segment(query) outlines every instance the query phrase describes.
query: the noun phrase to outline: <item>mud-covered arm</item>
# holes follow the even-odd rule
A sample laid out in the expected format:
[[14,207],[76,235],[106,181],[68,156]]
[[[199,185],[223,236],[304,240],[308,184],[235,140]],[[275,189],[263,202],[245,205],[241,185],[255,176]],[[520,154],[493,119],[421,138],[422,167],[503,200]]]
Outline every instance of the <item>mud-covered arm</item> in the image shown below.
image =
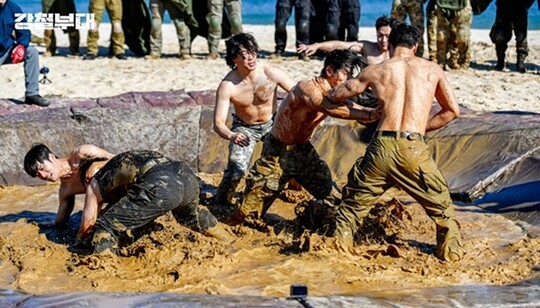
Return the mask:
[[436,100],[440,105],[442,109],[436,114],[429,119],[426,128],[426,132],[432,131],[440,128],[446,125],[452,121],[460,115],[459,106],[456,99],[454,91],[451,86],[451,85],[443,71],[441,69],[440,74],[440,79],[436,89],[435,96]]
[[103,199],[99,190],[99,186],[96,179],[92,179],[86,190],[85,201],[81,222],[81,225],[77,234],[77,239],[85,239],[89,238],[92,233],[95,223],[98,217]]
[[74,208],[75,200],[75,194],[69,191],[68,185],[61,184],[59,192],[59,205],[57,213],[54,224],[58,226],[64,224],[68,221],[71,214]]

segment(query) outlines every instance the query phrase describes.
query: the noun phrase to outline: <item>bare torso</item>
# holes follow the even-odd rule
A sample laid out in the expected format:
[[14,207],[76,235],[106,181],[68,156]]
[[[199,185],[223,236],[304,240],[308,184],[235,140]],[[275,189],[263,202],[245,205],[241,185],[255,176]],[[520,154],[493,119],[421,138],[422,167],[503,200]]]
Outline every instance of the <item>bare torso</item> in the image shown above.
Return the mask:
[[390,58],[389,52],[387,50],[382,52],[379,46],[376,42],[366,41],[360,41],[362,44],[362,55],[366,58],[368,66],[369,65],[371,65],[380,63]]
[[292,89],[279,107],[274,124],[271,131],[271,134],[286,144],[302,144],[309,140],[314,130],[318,125],[322,121],[327,117],[327,114],[317,110],[316,105],[321,103],[324,96],[331,87],[324,78],[317,77],[310,80],[300,81],[297,86]]
[[272,117],[277,105],[277,83],[268,76],[266,71],[267,66],[263,64],[259,64],[256,69],[248,76],[244,78],[238,74],[236,70],[231,71],[224,79],[225,82],[229,82],[232,86],[230,102],[233,104],[236,115],[243,121],[249,124],[258,124],[268,122]]

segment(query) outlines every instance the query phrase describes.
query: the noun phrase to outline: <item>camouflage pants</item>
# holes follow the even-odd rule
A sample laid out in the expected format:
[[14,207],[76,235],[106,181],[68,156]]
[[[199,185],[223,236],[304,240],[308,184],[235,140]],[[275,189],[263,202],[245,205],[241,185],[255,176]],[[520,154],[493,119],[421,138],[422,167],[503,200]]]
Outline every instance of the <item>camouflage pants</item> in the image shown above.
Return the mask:
[[423,7],[424,1],[422,0],[394,0],[393,2],[391,16],[396,19],[404,21],[408,15],[412,26],[416,27],[420,33],[420,38],[416,55],[422,57],[424,49],[424,41],[423,37],[424,31],[424,11]]
[[286,27],[294,6],[295,17],[296,47],[297,47],[301,44],[309,44],[309,24],[311,11],[310,0],[277,0],[276,5],[275,30],[274,36],[276,47],[275,51],[278,52],[283,53],[287,44],[287,32]]
[[[223,9],[226,8],[231,26],[231,30],[232,34],[236,34],[242,32],[242,4],[241,0],[207,0],[209,13],[206,18],[209,26],[208,31],[208,36],[207,40],[208,42],[209,52],[218,52],[219,40],[221,39],[222,33],[221,25],[223,17]],[[197,0],[201,2],[205,0]]]
[[150,0],[150,8],[152,16],[152,27],[150,39],[151,47],[151,53],[154,55],[161,55],[162,45],[162,27],[164,12],[167,10],[175,26],[180,50],[180,54],[190,54],[191,42],[190,30],[186,23],[187,15],[183,12],[169,0]]
[[427,30],[428,52],[429,60],[437,62],[437,16],[435,8],[435,0],[430,0],[427,5],[426,9],[427,17]]
[[[72,13],[76,13],[75,5],[73,0],[57,0],[53,1],[49,0],[50,1],[42,1],[44,13],[57,13],[62,15],[66,15]],[[79,54],[79,50],[80,40],[79,30],[74,27],[69,27],[62,31],[68,34],[69,40],[69,48],[72,55],[75,55]],[[44,41],[46,48],[46,52],[50,53],[50,55],[55,55],[57,46],[56,45],[56,38],[54,29],[45,29],[44,32]]]
[[467,6],[461,10],[457,11],[449,11],[436,7],[437,29],[437,62],[444,68],[446,64],[447,54],[450,53],[450,65],[452,68],[463,67],[469,67],[471,58],[470,41],[470,29],[472,22],[472,8],[468,1]]
[[337,215],[337,226],[336,235],[343,238],[351,245],[353,237],[370,211],[378,197],[391,187],[396,186],[401,188],[421,204],[429,216],[436,223],[438,256],[444,260],[449,260],[450,253],[461,257],[463,253],[461,246],[461,236],[453,205],[445,179],[432,158],[428,146],[421,135],[416,133],[404,138],[383,135],[386,134],[379,131],[375,135],[369,145],[363,159],[357,160],[348,175],[348,183],[343,189],[343,202]]
[[339,201],[339,192],[332,179],[331,171],[326,163],[321,159],[316,151],[309,142],[297,145],[289,146],[276,139],[272,134],[268,134],[264,142],[261,158],[255,162],[247,178],[244,200],[239,210],[242,216],[252,219],[257,219],[264,215],[283,189],[290,179],[294,179],[318,200],[322,200],[327,205],[328,215],[334,217],[336,210],[336,205]]
[[178,222],[196,231],[205,231],[217,225],[217,219],[205,209],[199,208],[199,185],[197,177],[189,167],[177,161],[157,165],[146,171],[119,201],[108,205],[104,212],[97,220],[95,226],[95,232],[92,243],[98,253],[108,249],[118,249],[118,237],[128,231],[134,231],[146,225],[170,210]]
[[233,203],[234,194],[238,185],[248,169],[254,150],[256,143],[261,140],[270,132],[273,123],[273,119],[261,125],[250,125],[244,122],[237,116],[233,114],[233,121],[231,131],[237,133],[242,133],[248,137],[250,141],[249,146],[241,146],[233,143],[229,143],[229,157],[227,166],[222,180],[218,188],[217,196],[216,200],[220,203]]
[[516,42],[517,53],[526,56],[528,55],[527,31],[528,23],[528,9],[531,1],[525,0],[518,0],[513,2],[503,1],[497,1],[496,19],[491,29],[490,34],[491,41],[496,45],[497,49],[504,53],[512,36],[512,30],[514,31]]
[[124,31],[114,31],[115,25],[120,24],[120,30],[121,30],[121,26],[123,10],[121,0],[91,0],[89,6],[89,13],[95,14],[95,29],[89,31],[87,41],[87,54],[97,55],[98,53],[99,27],[104,10],[107,9],[113,28],[111,36],[111,45],[113,50],[109,52],[113,55],[116,55],[124,53],[124,44],[125,42]]

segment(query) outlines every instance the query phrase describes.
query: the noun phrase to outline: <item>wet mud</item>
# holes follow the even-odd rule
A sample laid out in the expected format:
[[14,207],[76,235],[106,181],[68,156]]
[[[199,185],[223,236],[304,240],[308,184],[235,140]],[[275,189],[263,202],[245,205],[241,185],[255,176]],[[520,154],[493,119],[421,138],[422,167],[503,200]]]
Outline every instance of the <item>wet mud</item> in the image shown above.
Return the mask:
[[[457,213],[464,239],[465,256],[463,260],[453,263],[443,262],[435,257],[435,226],[422,209],[414,200],[397,190],[387,192],[365,222],[364,232],[356,238],[357,244],[353,250],[341,251],[330,241],[315,233],[311,234],[300,227],[296,221],[295,206],[311,198],[305,191],[288,190],[275,203],[265,217],[270,232],[263,232],[244,226],[225,226],[233,239],[226,243],[209,238],[181,226],[169,215],[163,216],[122,248],[120,256],[87,254],[74,251],[71,245],[79,224],[82,198],[77,198],[75,212],[66,228],[58,229],[50,225],[55,218],[58,185],[46,185],[35,187],[12,186],[0,189],[0,288],[41,295],[57,293],[94,291],[113,292],[124,292],[244,295],[288,297],[290,284],[300,283],[308,285],[311,296],[347,295],[379,290],[406,289],[476,285],[504,285],[538,276],[540,260],[540,239],[531,237],[524,227],[498,214],[491,214],[473,205],[456,205]],[[210,196],[219,181],[219,175],[200,174],[206,195]],[[212,212],[223,219],[230,210],[204,201]]]

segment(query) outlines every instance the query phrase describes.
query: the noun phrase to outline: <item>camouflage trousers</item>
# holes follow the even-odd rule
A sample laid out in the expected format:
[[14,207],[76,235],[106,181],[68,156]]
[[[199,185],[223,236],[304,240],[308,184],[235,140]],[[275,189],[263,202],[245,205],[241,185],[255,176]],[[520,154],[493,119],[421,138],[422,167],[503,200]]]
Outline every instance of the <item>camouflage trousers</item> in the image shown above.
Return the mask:
[[404,21],[408,15],[412,26],[416,27],[419,31],[421,35],[418,44],[418,48],[416,54],[417,56],[422,57],[424,50],[424,41],[423,37],[424,31],[424,7],[423,9],[424,0],[394,0],[392,7],[391,16],[396,19]]
[[[123,13],[122,0],[91,0],[89,6],[89,13],[95,14],[95,29],[89,30],[87,40],[87,53],[93,55],[97,55],[98,53],[99,27],[104,10],[106,9],[109,15],[113,29],[111,36],[111,43],[112,51],[108,51],[111,55],[116,55],[124,53],[124,48],[125,38],[124,33],[121,29],[122,15]],[[119,31],[114,29],[119,27]]]
[[123,234],[130,236],[131,232],[139,229],[170,211],[178,222],[196,231],[204,232],[218,224],[215,217],[205,209],[199,207],[199,184],[196,176],[191,169],[181,162],[174,161],[156,165],[147,170],[127,192],[127,194],[114,203],[108,205],[102,214],[97,220],[95,226],[95,232],[92,243],[98,253],[107,249],[118,250],[119,236]]
[[296,40],[295,46],[302,44],[309,44],[311,5],[310,0],[276,0],[276,8],[275,27],[274,38],[276,46],[275,51],[279,53],[283,53],[287,44],[287,33],[286,26],[294,7]]
[[[208,42],[209,52],[218,52],[219,41],[222,36],[222,31],[221,27],[224,7],[226,8],[231,26],[231,33],[236,34],[242,32],[242,4],[241,0],[207,0],[209,13],[206,18],[209,26],[208,31],[208,36],[207,40]],[[201,2],[205,0],[197,0]]]
[[265,123],[256,125],[251,125],[244,122],[237,116],[233,114],[233,121],[231,131],[237,133],[242,133],[249,138],[250,142],[248,146],[241,146],[233,143],[229,143],[229,157],[226,169],[224,173],[223,178],[218,188],[217,194],[217,198],[218,203],[228,203],[233,204],[233,198],[237,187],[247,171],[253,154],[256,143],[264,138],[270,131],[273,124],[273,119]]
[[[43,7],[43,12],[49,14],[53,13],[57,13],[62,15],[66,15],[72,13],[76,13],[75,5],[73,0],[57,0],[55,1],[42,1]],[[79,53],[80,37],[79,30],[74,27],[69,27],[63,30],[63,32],[68,34],[69,40],[69,48],[72,55],[78,55]],[[57,47],[56,42],[56,37],[54,29],[45,29],[44,32],[44,41],[46,49],[46,53],[52,56],[55,55]]]
[[187,15],[183,12],[169,0],[150,0],[150,8],[152,16],[152,28],[150,37],[151,49],[151,54],[159,56],[162,50],[162,26],[164,13],[167,9],[175,27],[179,45],[179,49],[180,54],[190,54],[191,42],[190,30],[186,23]]
[[397,132],[385,132],[377,131],[368,147],[364,158],[356,161],[348,175],[348,182],[343,189],[343,202],[340,207],[337,216],[337,226],[336,235],[344,239],[351,246],[354,235],[360,227],[364,218],[368,215],[376,200],[387,190],[393,186],[398,186],[419,202],[429,216],[436,223],[438,256],[444,260],[454,260],[460,258],[463,254],[461,243],[461,236],[455,212],[445,179],[432,158],[428,146],[424,141],[422,135],[415,132],[403,137]]
[[471,58],[470,39],[470,29],[472,22],[472,9],[470,4],[467,0],[467,6],[459,11],[451,11],[435,7],[437,22],[437,63],[444,68],[446,64],[448,52],[450,55],[450,68],[457,68],[462,67],[469,68]]
[[426,9],[427,19],[427,30],[428,52],[429,60],[437,62],[437,16],[435,8],[435,0],[430,0],[427,5]]
[[282,191],[290,179],[294,179],[318,200],[322,200],[327,207],[329,217],[335,216],[340,196],[337,188],[332,178],[331,172],[327,164],[320,157],[310,142],[294,145],[286,145],[269,133],[264,142],[261,158],[255,162],[247,178],[244,200],[238,211],[241,215],[250,219],[258,219],[264,215]]

